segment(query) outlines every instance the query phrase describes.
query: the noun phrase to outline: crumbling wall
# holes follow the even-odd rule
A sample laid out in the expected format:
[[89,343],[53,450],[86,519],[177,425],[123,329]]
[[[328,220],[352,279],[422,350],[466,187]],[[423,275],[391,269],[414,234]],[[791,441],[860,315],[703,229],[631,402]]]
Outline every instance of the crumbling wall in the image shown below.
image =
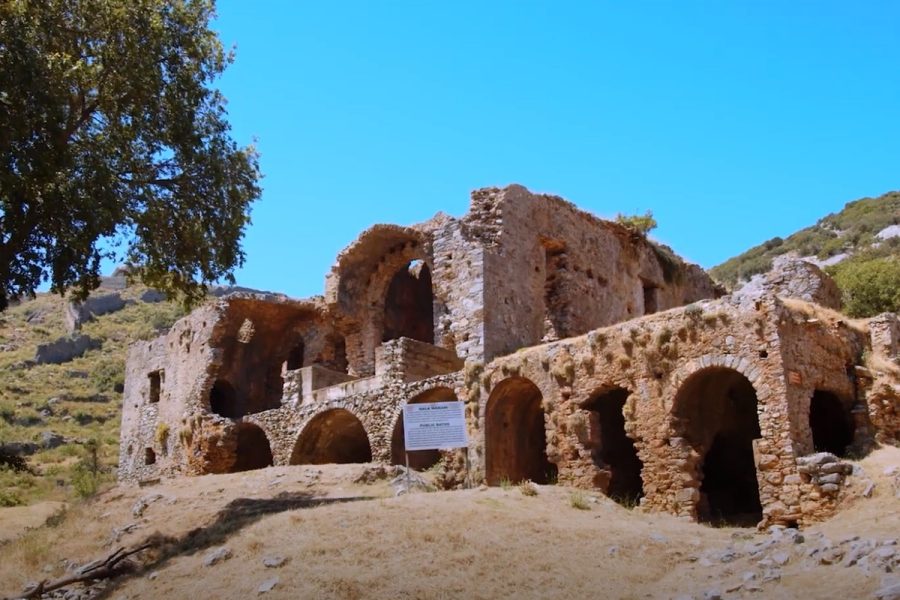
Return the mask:
[[753,276],[744,286],[736,292],[736,296],[746,296],[773,295],[785,298],[794,298],[817,304],[824,307],[839,310],[842,305],[841,293],[835,281],[817,266],[811,263],[789,255],[776,258],[769,272]]
[[[119,478],[125,480],[142,480],[180,472],[192,474],[227,472],[234,466],[238,432],[238,419],[246,414],[280,406],[282,395],[282,365],[293,346],[306,335],[307,363],[322,358],[326,364],[333,364],[333,349],[329,349],[330,329],[321,322],[321,308],[315,303],[296,302],[277,297],[237,294],[199,308],[177,322],[169,332],[151,341],[133,343],[127,356],[121,432]],[[223,381],[234,391],[233,405],[226,410],[211,403],[213,390],[223,387]]]
[[123,397],[119,467],[120,480],[143,480],[180,472],[193,472],[185,468],[188,461],[181,439],[192,429],[208,429],[209,418],[200,401],[211,385],[208,381],[221,355],[211,344],[214,329],[222,314],[222,305],[214,304],[201,307],[177,322],[169,332],[151,341],[137,342],[130,347],[126,362],[126,373]]
[[[579,337],[527,349],[483,365],[472,364],[466,368],[467,412],[474,442],[469,454],[476,472],[485,473],[485,444],[491,444],[485,416],[493,389],[513,376],[528,379],[541,391],[545,413],[547,456],[557,467],[559,481],[583,487],[607,487],[612,477],[611,466],[597,460],[597,418],[591,401],[609,390],[622,389],[629,393],[622,409],[625,431],[634,444],[642,467],[643,495],[639,503],[645,510],[660,510],[696,519],[704,501],[704,466],[713,443],[713,431],[700,428],[701,438],[690,432],[697,417],[676,410],[679,397],[698,376],[746,381],[757,404],[759,434],[744,441],[751,446],[755,473],[764,523],[801,523],[821,518],[831,507],[821,504],[802,504],[811,497],[797,468],[796,457],[804,453],[802,427],[797,427],[797,415],[808,409],[811,386],[827,386],[841,393],[851,393],[846,383],[839,387],[836,382],[847,378],[842,359],[856,353],[857,335],[821,327],[809,360],[797,365],[793,354],[811,336],[805,326],[784,328],[782,321],[805,319],[771,297],[748,312],[731,298],[697,303],[684,308],[604,328]],[[706,392],[699,395],[698,415],[712,409],[713,396]],[[825,352],[835,358],[823,359],[816,353]],[[801,368],[800,380],[789,373]],[[789,358],[781,356],[786,344]]]
[[473,192],[472,209],[464,221],[469,228],[480,232],[485,245],[484,277],[491,290],[485,297],[485,316],[486,358],[490,358],[539,343],[582,334],[592,329],[715,295],[715,285],[698,267],[686,265],[673,255],[650,244],[645,238],[618,225],[595,217],[556,197],[532,194],[522,187],[514,185],[503,189],[486,189]]
[[[851,446],[832,431],[818,432],[814,413],[848,415],[853,429],[853,452],[899,436],[896,316],[878,317],[866,326],[794,296],[834,304],[828,279],[803,265],[784,267],[763,284],[720,299],[708,276],[626,229],[584,213],[559,198],[531,194],[519,186],[475,191],[468,215],[462,221],[441,215],[415,227],[375,226],[342,252],[326,284],[325,298],[297,301],[271,295],[237,294],[199,308],[155,341],[135,343],[128,355],[119,478],[135,481],[172,474],[216,473],[309,461],[399,461],[398,419],[404,403],[459,398],[465,402],[470,448],[415,458],[430,466],[437,459],[443,485],[525,478],[602,490],[624,504],[716,523],[801,524],[828,516],[837,506],[846,467],[840,456],[816,451],[827,445],[838,455]],[[431,274],[431,312],[423,305],[425,279],[415,280],[426,268]]]

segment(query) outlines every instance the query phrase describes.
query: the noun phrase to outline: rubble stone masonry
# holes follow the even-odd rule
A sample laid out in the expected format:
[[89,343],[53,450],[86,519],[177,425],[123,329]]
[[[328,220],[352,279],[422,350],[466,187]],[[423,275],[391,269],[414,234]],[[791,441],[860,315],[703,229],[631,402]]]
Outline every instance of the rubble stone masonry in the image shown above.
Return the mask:
[[527,480],[601,490],[622,503],[706,522],[751,525],[807,523],[831,515],[842,492],[848,454],[866,452],[878,443],[896,443],[900,432],[897,315],[883,315],[867,322],[842,318],[835,284],[817,268],[796,261],[780,260],[774,271],[727,297],[702,270],[626,227],[598,218],[557,197],[533,194],[516,185],[474,191],[470,212],[460,219],[442,214],[413,227],[374,225],[341,253],[326,280],[324,296],[302,300],[239,291],[197,309],[156,340],[133,344],[127,362],[119,477],[124,481],[239,471],[275,465],[341,462],[403,462],[402,407],[406,402],[464,401],[471,445],[464,451],[411,453],[410,464],[417,469],[436,467],[445,486]]

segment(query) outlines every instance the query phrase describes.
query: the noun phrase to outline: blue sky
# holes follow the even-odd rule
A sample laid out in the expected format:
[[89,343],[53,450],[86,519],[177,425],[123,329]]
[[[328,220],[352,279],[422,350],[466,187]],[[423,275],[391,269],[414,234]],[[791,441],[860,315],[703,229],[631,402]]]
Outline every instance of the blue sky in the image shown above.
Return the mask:
[[855,199],[900,188],[900,2],[398,2],[333,2],[220,0],[215,26],[226,46],[236,45],[236,60],[218,83],[226,97],[234,136],[242,144],[256,138],[265,179],[245,240],[247,263],[236,275],[241,285],[305,296],[319,293],[336,253],[375,222],[414,223],[441,211],[460,216],[466,211],[471,189],[516,182],[536,191],[558,194],[601,216],[652,210],[660,224],[654,237],[707,268],[773,236],[789,234]]

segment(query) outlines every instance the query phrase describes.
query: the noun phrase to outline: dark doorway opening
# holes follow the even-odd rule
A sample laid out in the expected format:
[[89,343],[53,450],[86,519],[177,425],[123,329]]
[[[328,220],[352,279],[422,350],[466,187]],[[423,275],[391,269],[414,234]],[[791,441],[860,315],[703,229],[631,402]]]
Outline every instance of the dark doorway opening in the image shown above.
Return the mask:
[[625,429],[625,420],[623,409],[629,394],[628,390],[621,388],[595,393],[583,407],[591,412],[590,429],[590,449],[595,464],[602,469],[608,470],[610,474],[607,495],[621,504],[633,507],[643,495],[643,481],[641,475],[643,465],[637,454],[633,440],[627,436]]
[[306,426],[298,439],[289,464],[342,464],[371,462],[372,454],[368,436],[362,424],[356,416],[344,409],[331,409],[316,416]]
[[431,344],[434,342],[433,297],[431,273],[427,265],[421,260],[416,260],[397,272],[389,284],[385,300],[384,325],[382,342],[405,337]]
[[644,283],[643,286],[643,292],[644,314],[647,315],[658,312],[658,288],[652,284]]
[[228,381],[222,380],[217,380],[214,385],[210,393],[210,405],[212,412],[224,417],[233,419],[240,418],[244,414],[238,404],[237,393],[235,389]]
[[556,466],[548,460],[546,453],[545,419],[542,404],[542,394],[535,384],[526,378],[513,377],[500,382],[494,389],[487,403],[485,419],[486,477],[488,485],[497,485],[506,480],[513,482],[529,480],[539,484],[549,483],[556,480]]
[[810,404],[809,423],[812,433],[814,448],[816,452],[828,452],[840,457],[845,457],[849,446],[853,441],[854,434],[851,415],[845,404],[834,393],[818,390],[813,393]]
[[285,366],[286,370],[295,370],[303,367],[304,359],[304,344],[301,339],[290,351],[287,358]]
[[702,457],[700,499],[697,509],[699,521],[734,526],[754,526],[763,518],[752,442],[761,436],[757,412],[757,396],[752,384],[740,373],[729,368],[713,367],[696,373],[687,380],[676,397],[674,412],[683,425],[685,437]]
[[[404,421],[402,410],[394,426],[391,443],[392,464],[401,465],[406,463],[405,450]],[[441,450],[423,450],[409,452],[409,468],[420,471],[426,470],[432,467],[440,461],[441,455]],[[412,399],[407,403],[414,404],[432,402],[449,402],[458,400],[452,390],[448,388],[436,388],[422,393]]]
[[149,384],[149,403],[158,403],[160,400],[162,387],[163,375],[163,371],[155,371],[148,374]]
[[243,423],[237,427],[237,438],[236,461],[229,472],[240,472],[265,468],[273,465],[273,457],[268,439],[261,428],[253,424]]
[[543,239],[542,244],[544,251],[544,273],[545,277],[543,294],[544,304],[544,316],[542,341],[546,342],[563,338],[568,336],[567,326],[568,301],[564,284],[565,280],[564,275],[568,268],[568,260],[565,243],[557,240]]

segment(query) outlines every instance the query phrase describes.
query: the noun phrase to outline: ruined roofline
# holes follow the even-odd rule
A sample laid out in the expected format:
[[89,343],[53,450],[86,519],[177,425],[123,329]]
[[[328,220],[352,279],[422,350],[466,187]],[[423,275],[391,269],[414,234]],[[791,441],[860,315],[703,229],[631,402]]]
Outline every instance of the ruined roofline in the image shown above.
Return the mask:
[[353,276],[355,272],[364,270],[380,254],[409,243],[426,245],[435,231],[452,223],[461,223],[466,236],[470,235],[488,245],[492,245],[491,230],[495,241],[500,236],[502,226],[494,213],[498,208],[502,218],[502,203],[509,201],[509,194],[526,194],[532,198],[554,204],[556,209],[567,211],[595,226],[605,228],[621,240],[624,247],[633,246],[645,246],[656,253],[671,257],[686,270],[706,271],[698,264],[685,259],[669,246],[614,221],[602,218],[557,195],[532,192],[522,185],[513,183],[503,187],[483,187],[471,191],[469,209],[460,219],[440,211],[428,220],[406,226],[387,223],[379,223],[368,227],[338,253],[329,271],[325,276],[324,297],[328,304],[336,304],[339,294],[340,280]]
[[159,331],[158,335],[148,340],[137,340],[129,344],[129,348],[143,344],[150,344],[156,341],[167,337],[172,331],[176,331],[196,320],[200,311],[212,311],[216,314],[222,315],[228,312],[233,306],[246,305],[275,305],[301,312],[307,312],[311,316],[323,316],[327,311],[322,295],[298,299],[291,298],[283,294],[277,294],[262,292],[241,291],[231,293],[225,296],[217,298],[211,298],[184,316],[180,318],[167,329]]
[[511,196],[522,194],[554,205],[556,209],[567,211],[595,226],[606,229],[622,241],[623,248],[632,245],[645,245],[657,254],[668,254],[686,269],[697,270],[706,273],[705,269],[697,263],[687,260],[675,251],[672,247],[613,220],[603,218],[558,195],[533,192],[521,184],[513,183],[503,187],[484,187],[472,191],[469,211],[463,216],[462,221],[464,225],[476,231],[481,230],[493,231],[493,236],[498,239],[502,232],[502,225],[496,221],[498,211],[502,220],[503,203],[515,204],[519,199]]
[[293,308],[299,311],[307,311],[311,313],[322,313],[326,310],[323,297],[319,295],[298,299],[287,296],[283,294],[278,294],[243,292],[237,292],[216,300],[217,305],[224,307],[234,304],[244,303],[251,304],[261,304],[278,305]]

